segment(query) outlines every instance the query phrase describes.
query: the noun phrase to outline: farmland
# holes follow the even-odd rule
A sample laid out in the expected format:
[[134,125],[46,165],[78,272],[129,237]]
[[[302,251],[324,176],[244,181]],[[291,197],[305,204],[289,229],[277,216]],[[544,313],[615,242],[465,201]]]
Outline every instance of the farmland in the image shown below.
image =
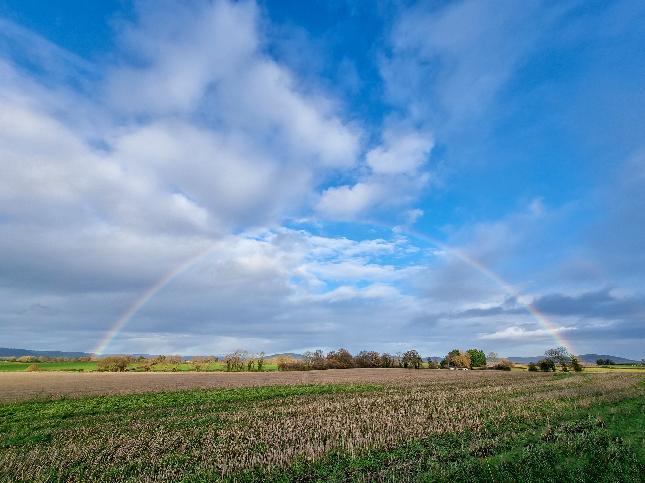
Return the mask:
[[[28,362],[0,361],[0,372],[20,372],[27,371],[30,366],[35,366],[37,371],[64,371],[87,372],[94,372],[98,370],[98,365],[97,361],[54,361],[27,363]],[[223,362],[215,361],[197,365],[189,362],[175,363],[164,363],[147,366],[143,363],[137,362],[133,362],[129,364],[127,369],[134,372],[148,370],[152,372],[194,372],[198,371],[211,372],[225,371],[226,367]],[[262,369],[265,371],[277,371],[277,364],[272,361],[267,361]]]
[[[77,386],[101,385],[102,376],[126,384],[169,376],[169,380],[152,382],[154,392],[116,395],[84,396],[83,390],[63,398],[6,402],[0,406],[0,480],[188,480],[355,480],[359,481],[450,480],[586,480],[639,481],[645,469],[644,438],[645,391],[643,375],[619,372],[592,374],[386,369],[353,369],[281,373],[161,374],[139,373],[105,374],[3,374],[3,378],[34,378],[33,386],[43,385],[47,377],[87,377]],[[177,391],[177,381],[187,377],[219,377],[220,388]],[[223,387],[245,383],[250,387]]]

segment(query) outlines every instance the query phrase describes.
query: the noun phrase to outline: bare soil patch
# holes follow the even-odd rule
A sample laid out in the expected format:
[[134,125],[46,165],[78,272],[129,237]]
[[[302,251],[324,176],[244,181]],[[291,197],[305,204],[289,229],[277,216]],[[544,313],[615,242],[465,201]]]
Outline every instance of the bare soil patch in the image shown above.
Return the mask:
[[[389,369],[342,369],[332,370],[299,372],[225,373],[122,373],[34,372],[0,373],[0,402],[9,402],[33,399],[43,399],[97,395],[120,394],[196,389],[287,385],[355,383],[389,383],[397,384],[430,382],[440,380],[468,379],[482,377],[500,376],[498,371],[468,371]],[[508,373],[509,378],[518,376]]]

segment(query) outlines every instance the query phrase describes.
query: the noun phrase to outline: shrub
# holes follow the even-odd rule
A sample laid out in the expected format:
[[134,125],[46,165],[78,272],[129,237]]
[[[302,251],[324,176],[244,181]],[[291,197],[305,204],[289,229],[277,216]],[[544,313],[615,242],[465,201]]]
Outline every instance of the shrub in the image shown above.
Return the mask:
[[300,361],[291,359],[293,360],[282,360],[278,362],[278,369],[281,371],[304,371],[309,370],[309,368],[304,361]]
[[583,371],[583,367],[576,356],[572,356],[571,359],[571,363],[572,367],[575,372],[581,372]]
[[555,364],[553,360],[548,358],[544,358],[539,361],[538,361],[537,365],[541,371],[545,372],[549,372],[550,371],[555,372],[556,368]]
[[430,357],[428,357],[427,360],[428,368],[431,369],[437,369],[439,368],[439,364],[436,361]]
[[195,356],[190,360],[194,363],[210,363],[217,362],[218,358],[215,356]]
[[496,370],[498,370],[511,371],[513,364],[512,362],[506,359],[501,359],[492,367]]
[[264,359],[265,355],[264,352],[260,352],[258,355],[257,362],[257,370],[259,371],[263,371],[264,363]]
[[243,354],[239,350],[225,356],[224,360],[226,367],[226,371],[244,371],[244,367]]
[[25,370],[25,371],[30,372],[39,371],[39,366],[36,364],[30,364]]
[[17,362],[26,363],[31,363],[38,362],[38,360],[36,357],[26,355],[28,356],[22,356],[17,358]]
[[534,362],[530,362],[528,365],[528,371],[531,372],[536,372],[538,371],[538,367],[537,366]]
[[125,371],[127,367],[129,362],[129,358],[124,356],[111,356],[100,359],[97,364],[97,370],[104,372],[121,372]]
[[150,364],[154,365],[158,364],[162,364],[166,362],[166,356],[164,355],[159,355],[150,359]]

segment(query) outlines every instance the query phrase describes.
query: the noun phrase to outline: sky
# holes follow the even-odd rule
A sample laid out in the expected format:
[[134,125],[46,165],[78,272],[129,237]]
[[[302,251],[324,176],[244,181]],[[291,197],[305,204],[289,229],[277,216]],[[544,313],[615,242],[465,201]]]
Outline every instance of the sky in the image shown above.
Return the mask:
[[426,356],[475,347],[509,356],[536,355],[563,343],[573,352],[610,354],[642,359],[645,355],[645,4],[637,0],[591,1],[478,0],[441,2],[259,1],[0,0],[0,346],[105,353],[219,354],[238,349],[270,353],[339,348],[400,352],[414,347]]

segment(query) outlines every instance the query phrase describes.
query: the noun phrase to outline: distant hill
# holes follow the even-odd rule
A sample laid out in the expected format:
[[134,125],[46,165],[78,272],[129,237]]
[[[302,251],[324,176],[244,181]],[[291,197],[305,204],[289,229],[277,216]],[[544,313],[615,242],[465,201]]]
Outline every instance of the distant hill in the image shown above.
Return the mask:
[[[80,352],[57,351],[53,350],[35,350],[15,348],[8,348],[0,347],[0,357],[42,356],[51,357],[85,357],[92,356],[92,353]],[[641,362],[621,357],[604,354],[592,354],[582,354],[579,357],[583,363],[594,364],[597,359],[610,359],[617,364],[637,364]],[[507,357],[507,359],[515,363],[526,364],[530,362],[536,362],[543,358],[543,354],[538,356],[517,356]],[[265,356],[266,358],[289,357],[298,360],[304,359],[304,354],[287,352],[285,353],[278,353]],[[444,358],[441,357],[431,357],[432,360],[438,363]],[[135,356],[153,357],[149,354],[129,354]],[[196,356],[184,356],[185,359],[189,360]],[[218,358],[224,358],[221,354]]]
[[[584,354],[579,356],[581,362],[589,364],[594,364],[597,359],[610,359],[618,364],[635,364],[640,362],[637,361],[617,356],[610,355],[596,354]],[[545,357],[541,355],[539,356],[515,357],[507,357],[507,359],[513,362],[522,364],[526,364],[532,362],[536,362]]]
[[45,351],[34,350],[14,348],[8,348],[0,347],[0,357],[10,357],[33,356],[58,357],[86,357],[91,356],[94,354],[83,352],[50,351],[45,350]]
[[616,356],[603,354],[585,354],[580,356],[583,361],[589,363],[595,363],[597,359],[609,359],[618,364],[629,364],[640,363],[640,361],[633,360]]

